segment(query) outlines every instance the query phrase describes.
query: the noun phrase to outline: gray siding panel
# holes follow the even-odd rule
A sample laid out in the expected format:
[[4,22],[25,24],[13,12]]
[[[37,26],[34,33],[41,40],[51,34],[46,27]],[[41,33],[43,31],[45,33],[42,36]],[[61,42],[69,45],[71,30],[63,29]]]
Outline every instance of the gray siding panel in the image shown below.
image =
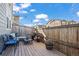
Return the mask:
[[[13,7],[8,5],[10,4],[6,3],[0,3],[0,35],[3,34],[10,33],[11,32],[11,28],[7,28],[7,17],[9,17],[9,21],[12,21],[11,17],[12,19],[12,9],[9,7]],[[10,25],[12,25],[11,23]]]

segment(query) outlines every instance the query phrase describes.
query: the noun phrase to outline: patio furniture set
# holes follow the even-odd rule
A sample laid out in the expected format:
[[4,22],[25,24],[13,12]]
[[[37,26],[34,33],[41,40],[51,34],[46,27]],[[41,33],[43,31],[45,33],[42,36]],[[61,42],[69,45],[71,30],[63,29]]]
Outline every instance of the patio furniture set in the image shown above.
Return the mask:
[[32,43],[32,41],[31,37],[27,36],[23,36],[25,37],[21,36],[17,37],[15,34],[11,33],[12,34],[8,34],[0,35],[0,54],[2,54],[2,52],[9,46],[13,46],[11,45],[18,46],[16,45],[20,42],[18,41],[22,41],[21,40],[25,43],[23,44]]
[[30,34],[25,35],[27,36],[21,36],[17,37],[18,41],[23,41],[25,45],[26,44],[30,43],[28,44],[32,43],[33,40],[32,39]]

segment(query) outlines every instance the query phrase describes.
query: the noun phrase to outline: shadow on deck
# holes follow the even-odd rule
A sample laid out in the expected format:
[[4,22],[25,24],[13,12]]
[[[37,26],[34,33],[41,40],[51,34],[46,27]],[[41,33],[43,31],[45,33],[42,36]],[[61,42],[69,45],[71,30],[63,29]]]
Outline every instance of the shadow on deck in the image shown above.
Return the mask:
[[33,44],[29,45],[24,45],[24,43],[22,42],[18,42],[20,43],[16,46],[10,46],[6,48],[7,49],[3,51],[2,56],[65,56],[65,55],[58,51],[54,49],[51,51],[52,50],[48,50],[46,49],[44,44],[42,43],[33,42]]

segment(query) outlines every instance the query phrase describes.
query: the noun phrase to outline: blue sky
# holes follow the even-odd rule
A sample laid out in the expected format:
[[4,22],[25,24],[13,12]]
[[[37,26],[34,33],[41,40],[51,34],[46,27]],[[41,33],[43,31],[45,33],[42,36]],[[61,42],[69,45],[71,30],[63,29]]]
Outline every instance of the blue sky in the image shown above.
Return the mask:
[[13,14],[16,15],[20,16],[20,24],[22,25],[31,26],[37,24],[41,25],[46,24],[49,20],[53,19],[51,20],[55,19],[66,20],[70,20],[79,21],[79,4],[75,4],[74,2],[74,4],[70,3],[16,3],[15,5],[14,3],[13,10]]

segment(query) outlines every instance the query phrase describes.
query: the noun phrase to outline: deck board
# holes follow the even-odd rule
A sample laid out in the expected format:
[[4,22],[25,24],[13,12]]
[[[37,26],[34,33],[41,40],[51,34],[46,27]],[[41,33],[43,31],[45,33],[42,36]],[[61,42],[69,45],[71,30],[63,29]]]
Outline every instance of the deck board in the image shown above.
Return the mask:
[[58,51],[54,49],[52,50],[48,50],[46,49],[44,44],[40,42],[39,43],[37,42],[33,42],[33,44],[26,44],[26,45],[22,42],[18,42],[20,43],[16,46],[10,46],[5,49],[7,50],[4,50],[3,54],[2,52],[2,56],[65,56],[65,55]]
[[41,46],[40,48],[41,42],[39,46],[38,42],[37,45],[34,43],[34,47],[37,52],[39,55],[40,56],[44,56],[44,52],[42,51],[41,50]]
[[18,56],[19,54],[19,44],[18,44],[15,51],[15,56]]
[[30,55],[28,49],[28,45],[27,48],[25,45],[24,47],[25,55],[28,56]]
[[23,55],[22,54],[22,46],[21,48],[22,44],[23,43],[19,42],[19,56]]

